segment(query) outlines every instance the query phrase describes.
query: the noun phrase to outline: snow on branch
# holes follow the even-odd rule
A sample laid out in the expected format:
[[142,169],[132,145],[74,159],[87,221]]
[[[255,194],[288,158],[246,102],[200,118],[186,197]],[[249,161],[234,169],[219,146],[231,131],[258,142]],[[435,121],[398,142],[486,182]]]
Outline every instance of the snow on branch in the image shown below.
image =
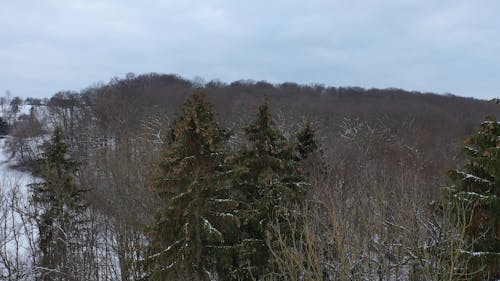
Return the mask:
[[490,184],[491,184],[491,181],[478,177],[474,175],[470,174],[457,170],[455,170],[456,173],[462,177],[462,179],[472,180],[472,181],[481,183]]
[[218,238],[222,238],[222,233],[214,227],[212,225],[207,219],[202,217],[205,229],[211,234],[215,234]]
[[498,252],[479,252],[471,251],[461,250],[460,252],[463,254],[469,255],[477,257],[479,256],[496,255],[500,255],[500,253]]
[[147,257],[148,259],[152,259],[157,257],[163,254],[168,252],[174,247],[177,245],[182,242],[182,240],[178,240],[176,241],[163,250],[159,252],[154,254]]
[[459,192],[455,195],[465,195],[473,197],[477,197],[479,199],[492,199],[497,197],[494,195],[485,195],[479,194],[475,192]]
[[189,192],[183,192],[175,196],[170,199],[172,201],[176,201],[184,197],[189,194],[191,193]]
[[486,125],[489,124],[500,124],[500,121],[486,120],[481,123]]

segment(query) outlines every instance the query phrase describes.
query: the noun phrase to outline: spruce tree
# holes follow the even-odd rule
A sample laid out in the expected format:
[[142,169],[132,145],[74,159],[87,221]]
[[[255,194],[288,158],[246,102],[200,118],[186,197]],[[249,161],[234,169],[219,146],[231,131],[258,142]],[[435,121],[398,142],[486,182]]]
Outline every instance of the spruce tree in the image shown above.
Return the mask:
[[187,99],[182,108],[182,115],[172,123],[170,136],[159,163],[157,175],[151,184],[157,193],[162,204],[157,213],[155,221],[149,229],[151,239],[145,260],[149,280],[178,280],[182,278],[189,280],[207,280],[216,277],[220,280],[230,280],[229,274],[232,268],[233,246],[236,241],[239,222],[232,212],[237,207],[235,202],[229,198],[228,176],[231,172],[227,163],[227,157],[224,147],[228,134],[217,124],[211,107],[204,99],[202,94],[196,93]]
[[470,224],[466,227],[468,242],[472,245],[472,249],[462,251],[464,258],[468,260],[470,266],[466,273],[474,273],[476,280],[496,280],[500,278],[500,177],[500,124],[494,117],[488,117],[481,125],[480,131],[471,136],[468,140],[465,152],[467,163],[461,170],[457,169],[448,172],[455,185],[451,189],[451,200],[459,200],[468,204],[468,215],[471,219]]
[[83,190],[79,188],[75,182],[75,177],[77,170],[77,164],[69,156],[68,145],[64,143],[62,130],[56,127],[50,143],[39,160],[35,174],[41,178],[41,182],[31,184],[32,192],[32,201],[35,205],[37,210],[36,218],[39,232],[38,244],[40,251],[37,266],[40,272],[40,280],[75,280],[75,265],[72,256],[72,238],[78,236],[79,227],[82,222],[86,204],[82,196]]
[[318,149],[318,143],[316,139],[316,135],[315,131],[310,122],[307,122],[303,129],[298,131],[296,135],[297,141],[297,145],[298,159],[299,161],[305,159],[312,153]]
[[[243,129],[250,144],[241,152],[238,160],[239,172],[234,181],[234,197],[240,202],[239,215],[242,226],[240,235],[238,268],[235,274],[239,280],[256,280],[268,273],[273,272],[273,260],[270,254],[268,241],[272,241],[271,227],[273,223],[287,221],[294,209],[295,204],[302,202],[309,186],[300,172],[295,160],[297,153],[296,146],[285,138],[281,132],[276,129],[267,103],[258,107],[258,115],[254,122]],[[282,223],[284,234],[289,234],[285,223]]]
[[1,117],[0,118],[0,136],[2,136],[7,135],[9,130],[9,126],[7,122]]

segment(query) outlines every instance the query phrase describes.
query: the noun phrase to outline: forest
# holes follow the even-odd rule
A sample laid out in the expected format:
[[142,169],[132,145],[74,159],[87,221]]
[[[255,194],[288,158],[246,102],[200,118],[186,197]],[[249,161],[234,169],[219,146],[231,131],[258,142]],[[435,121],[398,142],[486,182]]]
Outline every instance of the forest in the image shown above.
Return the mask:
[[0,99],[0,131],[3,156],[0,194],[0,280],[330,280],[500,280],[500,165],[500,123],[496,121],[500,111],[499,102],[430,93],[411,92],[400,89],[371,89],[290,83],[272,84],[265,81],[242,80],[228,83],[153,73],[140,75],[130,74],[77,91],[61,91],[48,98],[18,98],[8,94]]

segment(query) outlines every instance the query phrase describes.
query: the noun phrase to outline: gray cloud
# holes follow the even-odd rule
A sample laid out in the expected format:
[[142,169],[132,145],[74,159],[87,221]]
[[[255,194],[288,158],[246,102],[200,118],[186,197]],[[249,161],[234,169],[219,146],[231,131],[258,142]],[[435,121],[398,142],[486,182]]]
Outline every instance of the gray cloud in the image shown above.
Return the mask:
[[9,89],[16,95],[29,96],[49,96],[59,90],[66,89],[79,90],[98,81],[105,81],[114,76],[122,76],[128,72],[148,72],[177,73],[188,78],[198,75],[208,79],[216,78],[227,81],[245,78],[275,82],[292,81],[307,83],[315,82],[329,85],[375,87],[397,87],[412,90],[450,92],[461,95],[488,98],[499,96],[500,46],[500,2],[481,0],[474,1],[358,0],[345,1],[323,0],[301,1],[295,0],[253,1],[205,0],[164,1],[74,0],[70,1],[40,0],[3,2],[0,11],[0,90]]

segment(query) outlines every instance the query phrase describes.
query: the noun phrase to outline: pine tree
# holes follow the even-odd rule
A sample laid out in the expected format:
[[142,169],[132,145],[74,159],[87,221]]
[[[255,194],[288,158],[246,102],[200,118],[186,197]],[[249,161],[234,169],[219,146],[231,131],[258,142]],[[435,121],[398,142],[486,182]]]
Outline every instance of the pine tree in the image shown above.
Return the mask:
[[83,190],[78,188],[75,182],[75,177],[77,170],[77,163],[68,157],[68,145],[64,143],[61,128],[55,128],[50,144],[38,161],[36,175],[42,178],[41,182],[32,184],[32,200],[38,211],[36,216],[39,232],[38,246],[41,251],[38,263],[42,280],[74,280],[75,265],[71,257],[72,247],[72,237],[78,236],[79,229],[86,206],[82,194]]
[[4,135],[8,134],[9,127],[7,122],[2,118],[0,116],[0,136],[4,136]]
[[318,149],[318,143],[316,139],[316,135],[315,131],[310,122],[307,122],[305,126],[299,131],[296,136],[298,145],[297,143],[298,160],[302,160],[307,158],[310,154]]
[[476,276],[476,280],[497,280],[500,276],[500,155],[500,123],[494,117],[488,117],[481,125],[480,131],[471,136],[468,140],[465,152],[468,161],[462,170],[454,169],[449,174],[455,185],[451,189],[451,199],[466,202],[469,207],[467,211],[471,220],[467,228],[467,236],[472,246],[472,250],[463,250],[464,257],[469,261],[468,273],[479,272]]
[[157,213],[155,222],[149,229],[151,239],[146,258],[146,266],[149,273],[148,280],[177,280],[184,277],[188,280],[208,280],[216,276],[220,280],[228,280],[232,265],[233,246],[236,240],[239,222],[232,212],[237,207],[235,202],[229,198],[229,187],[227,179],[231,172],[227,163],[227,157],[223,147],[229,135],[216,122],[211,106],[205,102],[203,94],[196,93],[185,102],[182,108],[182,115],[172,123],[168,145],[164,150],[158,168],[158,173],[152,184],[163,204]]
[[[309,186],[300,172],[295,160],[297,153],[296,146],[287,140],[274,126],[268,104],[266,103],[258,108],[258,115],[254,122],[244,128],[246,136],[250,143],[248,148],[241,152],[238,161],[238,165],[241,169],[234,181],[235,192],[235,199],[242,203],[238,213],[242,224],[241,229],[239,249],[239,265],[236,275],[239,280],[255,280],[268,273],[273,271],[273,261],[269,251],[270,232],[271,225],[277,221],[286,221],[289,217],[294,208],[294,204],[302,202]],[[286,224],[283,224],[283,230],[286,234]]]

